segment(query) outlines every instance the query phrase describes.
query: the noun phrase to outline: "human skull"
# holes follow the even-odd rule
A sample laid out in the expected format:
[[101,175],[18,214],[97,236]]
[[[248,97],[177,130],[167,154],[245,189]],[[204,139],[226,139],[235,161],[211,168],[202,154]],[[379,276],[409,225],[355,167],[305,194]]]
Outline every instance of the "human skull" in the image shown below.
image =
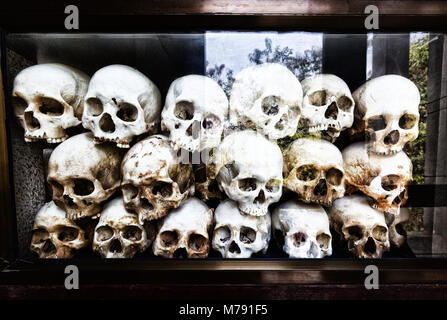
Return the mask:
[[356,103],[354,125],[350,132],[351,136],[359,135],[361,132],[365,132],[369,150],[377,154],[384,155],[388,155],[402,151],[407,142],[415,140],[418,135],[418,130],[420,94],[415,84],[407,78],[397,75],[385,75],[368,81],[356,90],[353,94],[354,99]]
[[356,258],[381,258],[383,252],[388,251],[390,247],[388,228],[383,213],[376,209],[369,207],[366,196],[358,195],[351,195],[335,200],[332,207],[329,208],[330,221],[333,228],[348,244],[348,249]]
[[321,258],[332,255],[332,246],[331,242],[332,238],[329,227],[329,220],[326,211],[319,205],[302,203],[295,200],[290,200],[275,208],[272,217],[272,224],[275,237],[281,248],[292,258]]
[[236,76],[232,88],[230,99],[230,122],[234,125],[242,125],[248,128],[258,129],[266,136],[270,139],[278,139],[295,134],[301,114],[302,97],[303,93],[300,83],[294,74],[284,66],[276,63],[264,63],[264,64],[248,67],[239,72]]
[[95,229],[93,243],[93,250],[97,252],[104,258],[132,258],[136,253],[145,251],[151,243],[144,228],[139,222],[137,216],[127,211],[124,206],[121,198],[115,198],[106,204],[102,212],[98,223]]
[[206,164],[202,163],[197,165],[194,165],[195,189],[197,195],[200,199],[204,201],[215,200],[220,200],[224,199],[225,195],[219,188],[217,180],[216,181],[215,166],[212,164]]
[[128,151],[123,160],[121,168],[123,178],[121,187],[125,206],[128,210],[137,213],[141,224],[147,220],[153,220],[158,219],[166,215],[170,209],[178,207],[194,189],[193,180],[193,172],[191,164],[182,164],[177,153],[173,149],[168,138],[160,135],[156,135],[147,138],[137,143]]
[[273,203],[279,201],[282,194],[282,169],[283,159],[281,151],[276,144],[268,140],[262,135],[253,131],[248,130],[246,131],[234,132],[226,137],[216,151],[215,158],[216,172],[218,173],[217,180],[221,189],[224,190],[228,197],[237,202],[241,211],[249,215],[260,216],[267,214],[268,206]]
[[354,118],[354,101],[349,88],[345,82],[340,78],[331,74],[319,74],[303,79],[302,84],[304,93],[303,104],[303,113],[302,115],[304,122],[310,133],[318,132],[322,132],[324,136],[328,136],[333,143],[339,135],[341,131],[346,129],[352,126]]
[[88,88],[89,78],[86,74],[74,68],[61,64],[54,64],[50,63],[31,66],[21,71],[14,80],[12,99],[12,104],[15,114],[21,125],[25,130],[25,141],[30,142],[43,139],[50,143],[58,143],[63,141],[68,138],[66,129],[80,125],[83,112],[83,100]]
[[267,252],[271,234],[271,218],[269,213],[263,216],[252,216],[243,214],[239,209],[236,202],[228,199],[220,203],[216,209],[214,219],[215,225],[212,244],[214,250],[218,251],[224,258],[250,258],[253,254],[261,252],[264,254]]
[[181,148],[191,152],[200,151],[217,147],[221,140],[225,120],[228,115],[228,100],[225,93],[218,83],[209,77],[198,75],[188,75],[177,79],[172,83],[168,91],[164,108],[162,112],[162,130],[168,129],[170,134],[170,139],[174,144],[174,149],[177,150]]
[[412,165],[411,161],[406,154],[402,151],[389,156],[382,156],[368,153],[366,142],[357,142],[344,149],[342,153],[344,162],[344,166],[346,181],[350,186],[351,191],[359,190],[371,198],[369,200],[371,206],[394,216],[398,214],[399,207],[405,203],[407,199],[407,185],[412,177]]
[[299,199],[307,203],[316,203],[325,206],[330,206],[334,200],[343,196],[345,191],[344,182],[345,178],[344,176],[343,161],[341,153],[333,144],[328,141],[308,138],[301,138],[296,140],[285,150],[284,163],[284,186],[288,189],[298,194]]
[[111,196],[120,185],[120,165],[122,157],[121,151],[113,145],[109,144],[98,145],[94,143],[93,135],[90,133],[84,133],[71,137],[56,147],[49,158],[48,167],[48,174],[47,181],[51,185],[53,193],[53,200],[57,205],[65,210],[67,218],[74,220],[89,216],[93,216],[99,213],[101,204]]
[[91,79],[85,99],[85,110],[83,114],[82,121],[83,127],[93,132],[96,142],[110,141],[115,142],[119,148],[129,148],[129,144],[135,136],[145,133],[153,134],[157,133],[160,120],[161,99],[159,90],[153,82],[143,74],[133,68],[123,65],[111,65],[98,70]]
[[37,253],[40,258],[45,258],[68,259],[73,257],[76,251],[81,249],[89,245],[90,241],[85,231],[83,230],[71,220],[65,217],[65,211],[60,208],[52,201],[43,205],[37,214],[35,218],[31,243],[31,250]]
[[155,255],[167,258],[206,258],[209,252],[210,244],[209,234],[211,230],[213,221],[213,216],[212,212],[205,203],[195,198],[187,198],[178,208],[171,210],[167,216],[162,221],[160,229],[154,242],[153,249]]
[[397,247],[401,247],[406,241],[407,235],[405,228],[404,230],[404,225],[408,222],[410,215],[410,214],[407,208],[400,208],[398,214],[392,223],[389,227],[389,235],[391,243],[397,246]]

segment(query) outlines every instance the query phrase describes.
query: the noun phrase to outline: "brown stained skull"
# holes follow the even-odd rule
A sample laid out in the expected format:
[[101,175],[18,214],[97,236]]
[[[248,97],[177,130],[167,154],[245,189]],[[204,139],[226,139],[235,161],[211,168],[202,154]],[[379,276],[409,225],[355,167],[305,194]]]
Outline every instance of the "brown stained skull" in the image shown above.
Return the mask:
[[211,164],[207,165],[202,163],[193,166],[194,170],[195,184],[195,188],[196,194],[201,200],[206,201],[213,200],[220,201],[224,199],[225,195],[224,193],[220,191],[218,183],[216,179],[216,175],[214,171],[214,166]]

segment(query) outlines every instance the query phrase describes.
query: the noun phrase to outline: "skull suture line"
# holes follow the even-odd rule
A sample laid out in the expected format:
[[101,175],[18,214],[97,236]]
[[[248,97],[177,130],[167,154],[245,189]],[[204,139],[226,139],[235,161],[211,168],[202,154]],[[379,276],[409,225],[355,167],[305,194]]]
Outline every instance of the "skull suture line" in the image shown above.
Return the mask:
[[266,136],[270,139],[278,139],[294,135],[297,129],[301,113],[302,97],[303,93],[300,83],[293,73],[284,66],[274,63],[267,63],[259,65],[253,66],[244,69],[236,75],[232,88],[230,99],[230,122],[234,125],[242,125],[248,128],[254,127],[258,129]]
[[326,206],[330,206],[334,200],[343,196],[345,191],[344,182],[345,178],[344,176],[343,161],[341,153],[334,145],[327,141],[307,138],[296,139],[285,151],[284,162],[284,186],[288,189],[298,194],[299,199],[307,203],[317,203]]
[[83,126],[93,132],[96,141],[100,142],[105,141],[111,141],[116,143],[119,148],[129,148],[129,144],[135,136],[145,133],[153,134],[157,133],[160,117],[161,99],[159,90],[151,80],[135,69],[128,66],[120,65],[110,65],[99,70],[94,74],[90,82],[87,93],[85,97],[85,110],[82,119]]
[[80,125],[83,112],[83,100],[88,88],[89,78],[86,74],[78,70],[68,66],[60,64],[40,64],[22,70],[15,78],[12,96],[12,104],[15,114],[21,125],[25,130],[25,141],[28,142],[44,139],[49,143],[58,143],[63,141],[68,138],[66,129]]
[[268,206],[273,203],[279,201],[282,194],[282,171],[283,159],[281,151],[277,145],[268,140],[262,135],[253,131],[248,130],[230,134],[226,137],[218,148],[215,155],[215,169],[218,173],[217,180],[221,189],[224,190],[228,197],[237,202],[241,211],[247,214],[257,216],[261,216],[267,214]]
[[210,244],[209,234],[211,230],[213,221],[213,215],[210,209],[201,201],[195,198],[189,198],[182,203],[178,208],[171,210],[167,216],[162,221],[160,229],[153,246],[153,250],[155,255],[167,258],[206,258],[209,252]]
[[138,214],[141,224],[146,220],[153,220],[158,219],[166,215],[170,209],[178,207],[187,197],[189,194],[194,192],[193,175],[192,164],[183,164],[175,151],[174,151],[168,138],[160,135],[156,135],[147,138],[137,143],[128,151],[123,160],[121,167],[123,179],[122,186],[123,200],[127,209]]
[[272,224],[275,237],[281,248],[292,258],[322,258],[326,256],[330,256],[332,253],[331,235],[329,227],[329,220],[326,212],[320,205],[314,204],[307,204],[294,200],[290,200],[278,206],[274,211],[272,217]]
[[322,132],[324,136],[328,136],[333,143],[339,135],[341,131],[351,127],[354,119],[354,101],[349,88],[345,82],[340,78],[331,74],[319,74],[303,79],[302,84],[304,93],[303,106],[303,113],[302,115],[304,122],[310,133],[317,132]]
[[95,229],[93,244],[93,250],[99,253],[104,258],[132,258],[136,253],[145,251],[151,243],[144,228],[139,224],[137,216],[128,212],[125,208],[121,198],[115,198],[105,205],[98,223]]
[[334,230],[339,234],[341,238],[347,241],[348,249],[356,258],[381,258],[383,252],[388,251],[390,247],[388,228],[383,213],[376,209],[370,207],[365,196],[359,195],[351,195],[335,200],[332,207],[329,210],[331,224]]
[[48,175],[47,180],[51,186],[53,191],[53,200],[57,205],[65,210],[67,218],[75,220],[81,218],[89,216],[93,216],[99,213],[101,204],[111,196],[120,186],[120,165],[122,157],[120,150],[110,143],[99,145],[95,144],[92,133],[84,133],[72,137],[63,142],[55,148],[50,157],[48,165]]
[[174,150],[181,148],[191,152],[200,151],[217,147],[220,143],[225,121],[228,115],[228,100],[224,92],[217,82],[212,79],[205,76],[197,75],[189,75],[177,79],[172,83],[168,91],[164,108],[162,112],[162,127],[163,131],[168,130],[170,139],[174,144]]
[[215,226],[212,243],[213,249],[217,251],[225,258],[250,258],[253,254],[262,252],[264,255],[267,251],[271,235],[271,219],[269,211],[263,216],[252,216],[243,214],[239,209],[236,202],[228,199],[220,203],[216,209],[214,218]]
[[72,258],[76,251],[88,246],[90,242],[85,232],[71,220],[65,217],[65,211],[60,208],[52,201],[43,205],[36,215],[33,230],[33,234],[31,244],[31,250],[37,253],[40,258],[50,258],[65,259]]
[[353,96],[356,103],[354,124],[350,131],[350,136],[357,136],[365,133],[369,151],[381,155],[389,155],[401,151],[407,142],[415,140],[418,135],[418,128],[420,95],[418,89],[414,83],[406,78],[396,75],[385,75],[368,81],[354,92]]

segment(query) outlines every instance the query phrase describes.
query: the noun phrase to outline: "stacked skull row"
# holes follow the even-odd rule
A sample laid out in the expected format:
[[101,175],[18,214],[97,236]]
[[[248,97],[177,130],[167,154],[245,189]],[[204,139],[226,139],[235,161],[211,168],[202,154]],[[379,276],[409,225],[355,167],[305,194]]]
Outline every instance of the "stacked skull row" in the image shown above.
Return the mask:
[[[74,68],[58,64],[43,64],[24,69],[15,79],[12,100],[14,111],[25,132],[25,141],[45,140],[50,143],[59,143],[49,159],[47,180],[53,191],[53,201],[43,206],[36,216],[31,248],[42,257],[71,257],[73,251],[86,246],[93,240],[93,248],[104,257],[130,257],[152,245],[154,254],[166,257],[206,257],[211,246],[225,257],[250,257],[253,253],[266,252],[272,228],[283,250],[291,257],[320,258],[332,254],[330,226],[339,234],[355,257],[379,258],[390,247],[390,240],[400,246],[404,240],[397,232],[396,225],[402,222],[407,212],[399,207],[408,199],[406,187],[412,176],[412,163],[403,151],[404,145],[418,136],[419,91],[409,79],[395,75],[388,75],[369,80],[352,94],[344,81],[335,75],[325,74],[314,75],[300,82],[286,67],[271,62],[246,68],[237,75],[229,99],[215,81],[205,76],[190,75],[179,78],[170,85],[162,111],[160,92],[146,76],[131,67],[114,65],[101,68],[90,78]],[[354,142],[341,152],[333,143],[345,128]],[[282,152],[276,140],[290,136],[296,138],[296,132],[304,132],[306,137],[297,138]],[[80,221],[98,217],[94,235],[90,238],[88,229],[79,227]],[[68,137],[68,128],[81,125],[90,132]],[[189,157],[201,152],[201,162],[192,164]],[[206,204],[213,199],[221,203],[211,208]],[[292,194],[292,200],[280,201],[286,193]],[[122,196],[112,197],[120,189]],[[157,135],[160,124],[163,135]]]

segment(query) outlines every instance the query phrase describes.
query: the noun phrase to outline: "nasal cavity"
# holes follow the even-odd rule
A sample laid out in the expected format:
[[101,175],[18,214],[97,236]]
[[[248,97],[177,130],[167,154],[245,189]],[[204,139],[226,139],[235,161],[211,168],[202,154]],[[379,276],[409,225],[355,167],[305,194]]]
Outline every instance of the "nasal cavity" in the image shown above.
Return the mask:
[[332,119],[336,120],[338,115],[338,108],[335,102],[332,102],[328,108],[326,110],[325,114],[325,118],[328,119],[332,118]]
[[78,206],[76,205],[71,197],[67,195],[64,195],[63,200],[64,198],[64,202],[67,207],[71,209],[78,209]]
[[327,193],[327,187],[326,180],[324,179],[320,179],[317,185],[314,189],[314,195],[321,196],[325,196]]
[[119,240],[118,239],[114,239],[110,247],[110,252],[114,253],[118,253],[122,252],[122,246]]
[[256,198],[255,197],[254,203],[263,204],[265,201],[265,195],[263,191],[264,190],[261,190]]
[[230,253],[235,253],[240,254],[241,252],[240,248],[239,247],[234,240],[230,245],[229,250]]
[[387,145],[393,145],[399,142],[400,135],[398,130],[392,130],[384,139],[384,143]]
[[26,125],[29,130],[36,130],[40,128],[40,124],[39,122],[34,116],[32,111],[28,111],[30,112],[25,112],[24,114]]
[[192,136],[193,139],[197,139],[199,137],[200,131],[200,122],[196,120],[188,127],[188,128],[186,131],[186,135],[188,136]]
[[112,133],[115,131],[115,125],[111,117],[108,113],[105,113],[101,118],[99,122],[99,126],[100,128],[103,132]]
[[376,246],[375,242],[373,238],[369,237],[365,245],[364,249],[365,253],[370,254],[370,255],[375,253],[376,251]]
[[176,258],[187,258],[187,253],[186,248],[179,248],[175,250],[173,256]]

